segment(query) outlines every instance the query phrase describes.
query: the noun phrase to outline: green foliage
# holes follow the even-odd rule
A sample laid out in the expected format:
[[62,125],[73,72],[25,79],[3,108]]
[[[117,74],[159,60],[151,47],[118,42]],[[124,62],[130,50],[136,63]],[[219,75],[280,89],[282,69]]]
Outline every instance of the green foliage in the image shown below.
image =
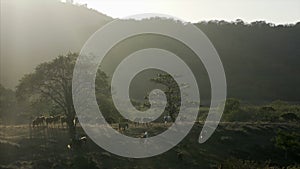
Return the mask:
[[286,113],[284,114],[283,115],[282,113],[281,118],[283,118],[283,120],[288,121],[295,121],[295,122],[299,121],[299,118],[296,114],[292,113]]
[[300,157],[300,134],[294,132],[290,133],[285,132],[281,130],[279,130],[276,137],[275,136],[274,140],[273,140],[276,147],[284,151],[285,151],[285,158],[287,159],[288,154],[295,155],[299,157]]
[[243,106],[238,99],[234,99],[230,98],[232,99],[227,99],[226,103],[222,120],[225,121],[229,121],[252,122],[297,122],[299,121],[300,111],[300,106],[296,104],[292,104],[287,102],[281,101],[272,102],[272,103],[265,105],[260,106],[252,105],[247,105],[243,104]]
[[240,108],[240,101],[237,99],[233,98],[230,98],[226,99],[224,110],[223,119],[223,120],[230,121],[239,121],[241,116],[243,115]]
[[275,140],[276,146],[280,148],[285,150],[290,149],[299,149],[300,147],[300,135],[297,133],[288,133],[281,131],[279,131],[277,136]]
[[239,111],[240,109],[240,101],[238,99],[232,98],[228,98],[226,101],[224,111],[225,115],[226,114]]
[[283,107],[289,106],[289,103],[285,101],[281,100],[276,100],[270,103],[270,105],[276,109],[279,109]]
[[[16,91],[17,97],[21,100],[28,100],[32,106],[36,105],[39,109],[39,111],[48,111],[48,114],[64,114],[67,118],[67,123],[69,127],[71,137],[75,137],[75,129],[73,121],[75,117],[75,112],[73,103],[72,92],[72,85],[73,71],[78,55],[77,53],[69,53],[65,56],[62,55],[49,62],[41,63],[43,64],[38,65],[33,73],[26,75],[21,79]],[[95,83],[96,83],[96,87],[97,97],[105,98],[109,94],[110,88],[107,82],[107,77],[105,73],[100,70],[98,70]],[[109,109],[106,105],[105,109]]]
[[243,160],[234,158],[230,158],[226,160],[225,160],[223,164],[222,165],[222,169],[256,169],[261,168],[261,165],[260,165],[253,161],[247,160]]
[[180,94],[180,90],[178,85],[171,75],[167,74],[158,74],[156,78],[150,79],[154,82],[162,85],[165,86],[164,93],[165,93],[167,98],[167,102],[168,102],[165,110],[167,111],[167,112],[171,117],[174,122],[176,118],[179,111],[181,100]]
[[[21,79],[16,92],[17,96],[19,100],[23,100],[27,99],[32,104],[39,105],[43,105],[47,104],[52,105],[59,107],[60,111],[68,115],[74,114],[72,100],[71,81],[73,73],[73,68],[78,54],[70,53],[66,56],[60,56],[56,58],[52,61],[43,63],[37,66],[34,72],[26,75]],[[46,109],[40,109],[45,111]],[[51,108],[49,106],[48,110]]]
[[272,165],[270,161],[266,161],[262,163],[256,162],[257,161],[239,159],[237,158],[231,157],[227,159],[220,165],[219,164],[219,168],[226,169],[286,169],[299,169],[300,167],[299,165],[291,165],[284,167],[277,165],[279,166],[274,165],[274,164]]

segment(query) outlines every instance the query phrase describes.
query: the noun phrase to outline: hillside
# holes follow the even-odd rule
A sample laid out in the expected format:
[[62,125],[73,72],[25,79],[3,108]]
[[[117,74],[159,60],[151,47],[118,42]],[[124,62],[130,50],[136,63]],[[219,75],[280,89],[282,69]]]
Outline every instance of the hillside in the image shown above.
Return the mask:
[[300,101],[300,90],[298,86],[300,86],[300,80],[299,76],[300,72],[300,50],[299,46],[300,42],[300,21],[295,25],[286,26],[281,25],[275,26],[261,22],[255,22],[250,25],[246,25],[240,22],[233,24],[221,22],[215,23],[212,22],[208,23],[200,23],[196,25],[210,38],[218,52],[223,63],[227,78],[229,97],[235,97],[250,100],[260,100],[260,101],[281,99],[291,101]]
[[1,82],[5,87],[14,88],[17,84],[19,79],[26,73],[32,72],[35,67],[42,62],[49,61],[61,54],[64,54],[70,51],[75,52],[79,52],[82,46],[89,37],[99,28],[112,19],[111,18],[100,13],[82,6],[73,5],[60,2],[57,0],[45,0],[41,1],[31,0],[1,0],[1,55],[0,72]]
[[[234,97],[254,103],[263,103],[269,101],[280,99],[295,102],[299,102],[300,98],[300,79],[299,77],[300,71],[299,67],[300,63],[300,49],[298,46],[300,43],[300,23],[293,25],[280,25],[276,26],[262,22],[256,22],[249,24],[245,24],[240,21],[234,23],[230,23],[221,21],[212,21],[207,23],[203,22],[196,24],[208,37],[214,45],[223,63],[227,79],[228,97]],[[121,60],[133,52],[145,48],[161,48],[172,52],[183,59],[189,66],[195,74],[200,87],[201,99],[206,105],[210,96],[210,86],[207,73],[201,62],[190,49],[180,42],[163,36],[149,35],[138,36],[132,37],[121,42],[114,47],[108,54],[101,65],[104,70],[110,75]],[[142,98],[156,85],[149,83],[149,79],[154,76],[158,72],[154,70],[150,70],[138,75],[133,82],[131,88],[131,93],[134,98],[138,99]]]
[[[259,103],[279,99],[296,102],[300,101],[300,80],[299,76],[300,72],[299,66],[300,62],[300,23],[293,25],[280,25],[276,26],[262,22],[255,22],[247,25],[240,20],[234,23],[230,23],[222,21],[200,22],[196,24],[211,40],[218,52],[225,68],[228,86],[228,96]],[[1,4],[1,58],[0,69],[1,83],[4,87],[13,89],[24,74],[32,72],[38,64],[52,59],[61,54],[65,54],[70,51],[79,52],[85,41],[99,28],[113,19],[98,12],[85,7],[62,3],[55,0],[36,1],[32,0],[25,1],[19,0],[3,0]],[[169,38],[151,35],[133,37],[120,43],[114,47],[103,62],[103,68],[110,77],[114,69],[121,60],[129,54],[137,50],[150,47],[158,47],[166,49],[182,57],[191,67],[197,78],[201,93],[201,97],[206,103],[209,99],[210,92],[207,74],[200,61],[196,60],[192,52],[180,43]],[[134,99],[142,99],[155,84],[149,84],[149,79],[158,72],[151,70],[137,76],[131,87],[131,94]]]

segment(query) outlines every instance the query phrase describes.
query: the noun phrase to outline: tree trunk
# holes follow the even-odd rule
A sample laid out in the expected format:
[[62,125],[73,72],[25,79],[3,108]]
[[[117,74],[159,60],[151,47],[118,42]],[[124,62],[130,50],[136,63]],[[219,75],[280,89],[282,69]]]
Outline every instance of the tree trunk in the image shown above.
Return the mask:
[[74,118],[70,117],[67,118],[67,122],[69,133],[69,135],[72,140],[75,140],[76,138],[76,129],[75,125],[73,121],[74,121]]

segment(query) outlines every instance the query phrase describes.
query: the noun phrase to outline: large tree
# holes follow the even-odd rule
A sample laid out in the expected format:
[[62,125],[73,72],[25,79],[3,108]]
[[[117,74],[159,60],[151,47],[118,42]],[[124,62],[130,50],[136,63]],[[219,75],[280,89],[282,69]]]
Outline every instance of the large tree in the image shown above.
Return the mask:
[[[173,122],[175,121],[179,111],[180,107],[181,99],[180,94],[180,90],[179,86],[176,81],[175,81],[171,75],[164,73],[160,74],[157,74],[157,77],[151,79],[151,81],[155,82],[155,83],[163,85],[165,87],[164,90],[163,90],[166,95],[167,101],[166,109],[165,109],[169,116],[170,115],[171,117]],[[182,85],[184,84],[179,84]]]
[[[67,118],[67,123],[69,130],[70,136],[73,140],[76,135],[76,129],[74,121],[76,114],[74,108],[72,97],[72,83],[73,71],[78,55],[77,53],[69,53],[65,56],[62,55],[49,62],[41,63],[43,64],[38,65],[33,73],[25,75],[20,81],[19,85],[17,87],[17,96],[20,98],[28,99],[32,102],[46,101],[51,104],[55,108],[60,110]],[[96,90],[99,95],[107,95],[109,90],[109,86],[107,82],[107,77],[105,73],[99,70],[97,73],[96,84]]]

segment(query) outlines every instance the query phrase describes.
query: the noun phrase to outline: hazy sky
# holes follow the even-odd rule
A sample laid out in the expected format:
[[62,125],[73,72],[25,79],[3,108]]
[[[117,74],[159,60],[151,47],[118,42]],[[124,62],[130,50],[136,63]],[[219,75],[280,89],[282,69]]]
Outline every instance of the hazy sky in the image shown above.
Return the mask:
[[213,19],[232,21],[237,19],[241,19],[247,22],[258,20],[264,20],[278,24],[285,23],[294,23],[300,20],[300,0],[74,0],[74,3],[87,4],[89,8],[93,8],[103,13],[116,18],[121,18],[129,15],[143,13],[160,13],[175,16],[184,20],[192,22],[196,22],[204,20],[215,20]]

